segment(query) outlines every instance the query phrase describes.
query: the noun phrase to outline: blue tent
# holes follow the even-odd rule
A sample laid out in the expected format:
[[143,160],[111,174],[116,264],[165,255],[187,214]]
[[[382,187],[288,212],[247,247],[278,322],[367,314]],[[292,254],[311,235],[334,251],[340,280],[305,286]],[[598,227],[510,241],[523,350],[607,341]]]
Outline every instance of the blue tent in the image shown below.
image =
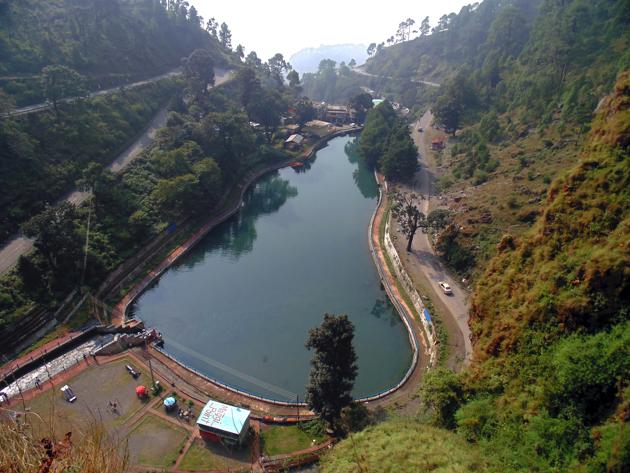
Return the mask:
[[166,397],[163,402],[164,406],[168,408],[173,407],[176,403],[176,399],[173,397]]
[[431,323],[432,322],[430,314],[428,310],[426,309],[424,309],[423,312],[424,316],[427,321],[427,322]]

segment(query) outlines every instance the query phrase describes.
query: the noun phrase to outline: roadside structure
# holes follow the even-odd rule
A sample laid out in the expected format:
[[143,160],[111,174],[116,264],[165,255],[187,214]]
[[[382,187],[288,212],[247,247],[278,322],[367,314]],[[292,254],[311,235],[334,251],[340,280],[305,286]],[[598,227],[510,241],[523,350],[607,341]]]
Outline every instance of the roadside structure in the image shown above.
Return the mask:
[[434,150],[443,150],[446,146],[444,137],[437,137],[439,138],[434,138],[431,143],[431,149]]
[[243,444],[246,438],[249,427],[250,417],[251,412],[249,410],[224,404],[214,400],[210,400],[204,407],[197,420],[197,423],[201,437],[214,442],[219,442],[224,441],[231,444]]
[[291,150],[296,150],[301,148],[304,138],[302,135],[298,134],[293,134],[288,138],[286,139],[285,143],[285,147]]
[[333,105],[322,102],[313,104],[316,110],[317,119],[338,125],[349,123],[353,121],[355,116],[354,110],[346,105]]

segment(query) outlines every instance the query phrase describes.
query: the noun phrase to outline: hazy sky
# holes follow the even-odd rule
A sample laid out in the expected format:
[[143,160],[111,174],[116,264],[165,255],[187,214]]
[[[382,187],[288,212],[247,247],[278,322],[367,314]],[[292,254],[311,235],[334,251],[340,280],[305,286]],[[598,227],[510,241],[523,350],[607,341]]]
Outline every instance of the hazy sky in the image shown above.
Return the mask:
[[445,13],[458,12],[462,6],[473,2],[469,0],[321,0],[302,2],[280,0],[188,0],[206,20],[211,17],[228,24],[232,32],[234,46],[239,43],[245,45],[246,53],[254,49],[264,61],[279,51],[287,58],[304,47],[316,47],[322,44],[360,43],[381,42],[396,33],[398,23],[411,16],[418,24],[428,14],[432,27],[437,23],[437,19]]

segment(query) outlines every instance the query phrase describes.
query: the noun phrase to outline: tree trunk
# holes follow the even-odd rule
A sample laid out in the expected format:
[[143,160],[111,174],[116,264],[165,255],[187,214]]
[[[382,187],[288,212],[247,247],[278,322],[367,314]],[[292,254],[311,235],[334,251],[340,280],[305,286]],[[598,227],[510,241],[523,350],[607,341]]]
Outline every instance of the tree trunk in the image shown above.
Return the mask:
[[411,252],[413,239],[415,234],[415,231],[414,231],[409,234],[408,239],[406,250],[407,252]]

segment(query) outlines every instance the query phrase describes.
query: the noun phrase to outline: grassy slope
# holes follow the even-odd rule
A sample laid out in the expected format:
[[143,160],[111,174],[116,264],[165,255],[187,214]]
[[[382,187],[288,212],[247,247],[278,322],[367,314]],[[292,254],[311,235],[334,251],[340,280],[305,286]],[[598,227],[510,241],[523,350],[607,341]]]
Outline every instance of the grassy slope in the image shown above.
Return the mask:
[[[441,203],[451,211],[455,222],[461,229],[457,241],[475,257],[475,264],[471,269],[473,278],[478,276],[495,252],[495,247],[506,228],[514,235],[521,235],[530,229],[533,221],[539,216],[551,181],[565,170],[576,164],[579,147],[577,133],[573,130],[561,131],[559,123],[548,127],[528,131],[522,126],[513,131],[518,136],[508,137],[501,144],[489,144],[490,159],[498,163],[496,170],[469,177],[455,177],[452,172],[464,167],[468,158],[463,154],[452,155],[450,147],[438,157],[439,165],[437,187],[440,191]],[[500,121],[505,126],[505,120]]]
[[457,473],[490,472],[490,461],[466,444],[465,440],[450,432],[426,426],[412,420],[406,421],[391,421],[367,429],[343,441],[327,456],[322,459],[322,473],[348,473],[352,472],[383,473],[414,472]]
[[551,187],[543,214],[528,236],[519,241],[505,234],[498,248],[498,253],[479,282],[473,302],[473,325],[478,353],[497,353],[517,345],[518,329],[537,322],[552,322],[560,332],[581,327],[593,330],[609,325],[623,308],[627,310],[630,294],[630,250],[627,243],[630,230],[630,161],[628,154],[630,127],[630,73],[625,73],[619,81],[614,95],[606,100],[594,122],[590,137],[581,154],[580,163],[565,177],[557,179]]

